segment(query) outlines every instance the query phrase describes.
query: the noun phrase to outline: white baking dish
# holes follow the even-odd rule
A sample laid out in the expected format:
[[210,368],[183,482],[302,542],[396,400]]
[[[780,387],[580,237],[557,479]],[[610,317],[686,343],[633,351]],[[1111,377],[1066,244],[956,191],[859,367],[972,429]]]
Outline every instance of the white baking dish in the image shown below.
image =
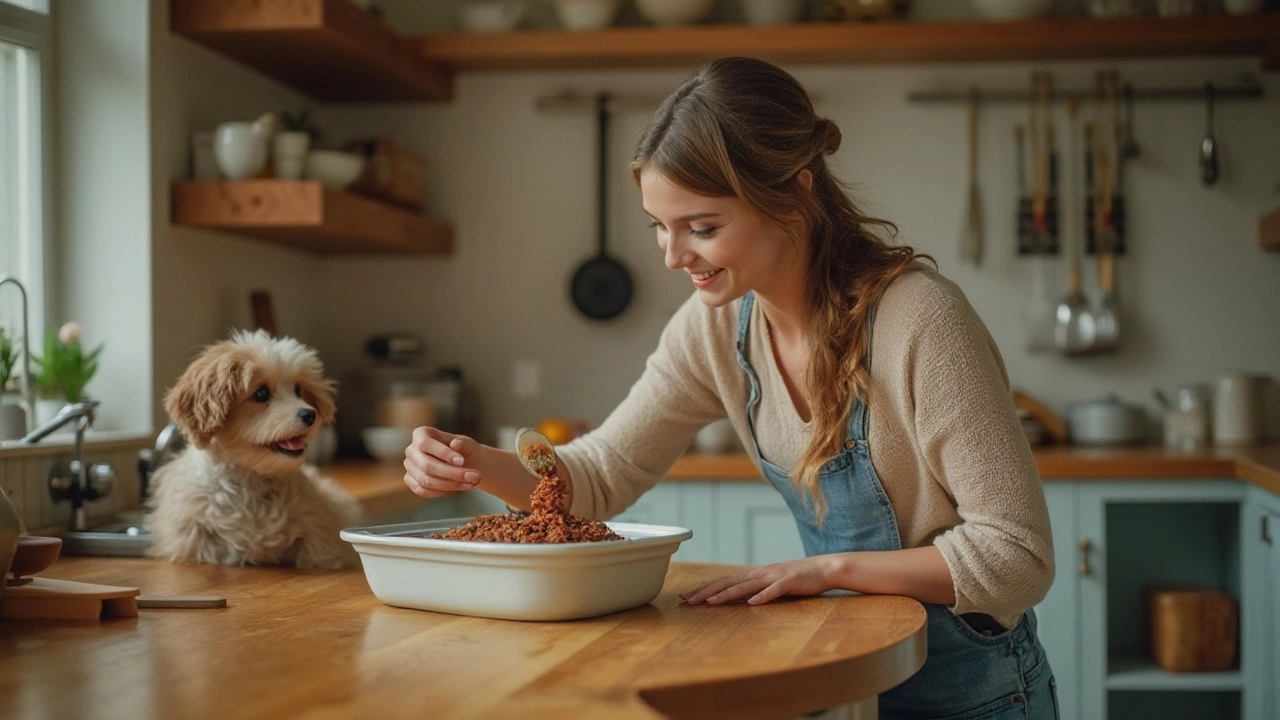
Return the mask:
[[597,616],[644,605],[658,596],[671,558],[682,542],[693,536],[687,528],[631,523],[607,523],[610,528],[628,540],[584,543],[531,544],[479,542],[407,537],[414,533],[435,533],[470,521],[470,517],[342,530],[341,537],[359,551],[367,580],[376,597],[388,605],[472,616],[533,621],[564,620]]

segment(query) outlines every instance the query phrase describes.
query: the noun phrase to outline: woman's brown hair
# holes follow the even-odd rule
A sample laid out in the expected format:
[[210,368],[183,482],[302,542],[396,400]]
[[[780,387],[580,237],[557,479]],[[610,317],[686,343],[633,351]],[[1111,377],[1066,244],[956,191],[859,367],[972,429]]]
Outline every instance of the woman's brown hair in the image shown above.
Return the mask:
[[[790,74],[767,62],[747,57],[730,57],[710,62],[667,97],[642,135],[630,167],[637,182],[642,169],[653,168],[675,184],[701,195],[738,198],[759,215],[787,230],[803,253],[807,268],[805,333],[811,344],[806,391],[814,422],[813,434],[798,466],[795,480],[813,498],[820,521],[826,510],[819,483],[819,469],[842,450],[852,398],[870,403],[869,369],[865,360],[870,339],[869,312],[889,284],[900,275],[919,266],[917,253],[908,246],[890,246],[884,236],[896,236],[895,224],[862,214],[827,167],[825,157],[840,148],[841,132],[830,120],[817,117],[807,92]],[[798,178],[807,169],[814,177],[809,189]]]

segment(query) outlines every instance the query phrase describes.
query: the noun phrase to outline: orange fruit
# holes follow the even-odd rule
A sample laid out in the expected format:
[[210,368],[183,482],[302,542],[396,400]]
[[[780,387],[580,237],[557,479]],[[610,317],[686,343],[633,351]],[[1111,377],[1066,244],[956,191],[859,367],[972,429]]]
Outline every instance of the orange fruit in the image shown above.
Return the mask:
[[573,439],[575,434],[573,427],[566,421],[560,418],[545,418],[537,424],[536,430],[544,435],[552,444],[557,445],[566,443]]

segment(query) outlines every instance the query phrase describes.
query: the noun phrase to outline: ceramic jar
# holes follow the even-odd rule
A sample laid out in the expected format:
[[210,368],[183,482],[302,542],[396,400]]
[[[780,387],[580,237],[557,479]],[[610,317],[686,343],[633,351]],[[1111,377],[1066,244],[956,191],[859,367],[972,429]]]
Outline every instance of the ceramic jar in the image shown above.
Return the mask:
[[1227,372],[1217,378],[1213,403],[1213,429],[1214,443],[1218,445],[1245,445],[1257,442],[1261,437],[1263,376],[1244,372]]

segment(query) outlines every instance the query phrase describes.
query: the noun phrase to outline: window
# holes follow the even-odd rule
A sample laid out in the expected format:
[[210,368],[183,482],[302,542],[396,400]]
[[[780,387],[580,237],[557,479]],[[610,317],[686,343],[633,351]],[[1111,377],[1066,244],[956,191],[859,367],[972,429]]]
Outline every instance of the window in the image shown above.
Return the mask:
[[[48,82],[51,56],[49,0],[0,0],[0,275],[16,276],[27,290],[32,349],[38,352],[44,319],[47,292],[48,204]],[[0,286],[0,324],[16,336],[22,330],[21,295],[10,285]]]

